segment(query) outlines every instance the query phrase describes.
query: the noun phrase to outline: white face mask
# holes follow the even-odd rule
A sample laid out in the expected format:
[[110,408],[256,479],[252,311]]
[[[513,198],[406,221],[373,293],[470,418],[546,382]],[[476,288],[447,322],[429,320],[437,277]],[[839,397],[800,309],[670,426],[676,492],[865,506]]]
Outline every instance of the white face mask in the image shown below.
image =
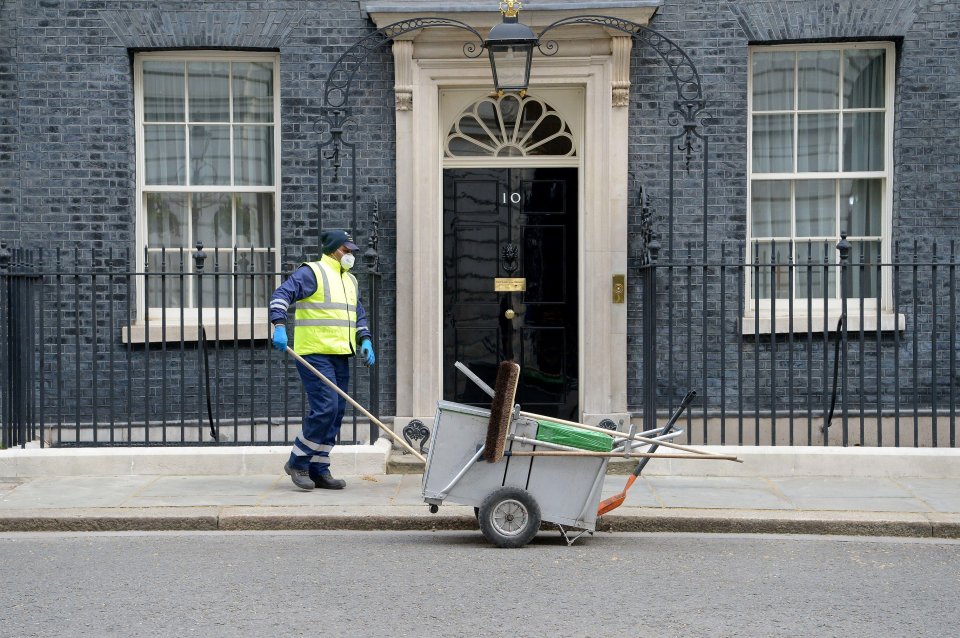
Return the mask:
[[349,270],[354,266],[355,262],[355,258],[353,254],[348,253],[341,256],[340,260],[340,264],[345,270]]

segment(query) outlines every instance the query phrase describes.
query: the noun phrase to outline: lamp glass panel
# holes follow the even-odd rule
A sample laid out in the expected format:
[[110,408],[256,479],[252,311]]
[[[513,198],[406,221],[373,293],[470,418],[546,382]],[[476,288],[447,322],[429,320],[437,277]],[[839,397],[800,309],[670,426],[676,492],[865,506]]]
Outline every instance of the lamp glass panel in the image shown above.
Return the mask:
[[523,89],[527,87],[528,81],[527,75],[529,67],[528,59],[532,54],[532,48],[528,45],[519,46],[508,45],[492,47],[492,57],[496,67],[495,74],[498,89]]

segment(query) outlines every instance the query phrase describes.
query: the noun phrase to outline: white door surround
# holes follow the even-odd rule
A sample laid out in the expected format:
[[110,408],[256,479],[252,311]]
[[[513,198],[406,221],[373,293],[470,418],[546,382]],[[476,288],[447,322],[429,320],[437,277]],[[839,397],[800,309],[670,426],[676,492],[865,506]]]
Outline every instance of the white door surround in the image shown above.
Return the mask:
[[[627,273],[627,165],[628,113],[626,96],[631,38],[588,27],[586,33],[574,28],[577,39],[558,39],[561,53],[550,58],[535,53],[529,93],[556,99],[558,108],[570,105],[570,94],[583,101],[576,108],[580,186],[579,219],[580,397],[581,419],[595,423],[606,417],[628,422],[626,353],[627,305],[612,302],[612,275]],[[396,326],[397,376],[395,429],[399,430],[414,418],[431,425],[442,390],[443,301],[442,268],[442,171],[444,164],[442,146],[451,124],[449,112],[441,113],[441,92],[479,97],[493,86],[488,59],[465,59],[462,47],[468,33],[428,29],[393,44],[396,79],[397,310]],[[508,166],[488,159],[485,165]],[[463,97],[464,106],[473,101]]]

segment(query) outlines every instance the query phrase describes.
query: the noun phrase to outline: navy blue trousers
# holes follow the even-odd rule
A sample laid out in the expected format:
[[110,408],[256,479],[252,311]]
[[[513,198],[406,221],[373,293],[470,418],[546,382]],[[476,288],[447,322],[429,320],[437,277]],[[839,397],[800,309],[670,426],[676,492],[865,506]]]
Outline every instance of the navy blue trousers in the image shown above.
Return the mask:
[[[309,411],[304,419],[301,433],[295,438],[290,457],[290,465],[295,468],[308,469],[311,476],[329,473],[329,455],[335,444],[338,437],[347,401],[297,361],[297,367],[307,396]],[[345,392],[349,390],[349,355],[333,355],[311,354],[303,357],[312,365]]]

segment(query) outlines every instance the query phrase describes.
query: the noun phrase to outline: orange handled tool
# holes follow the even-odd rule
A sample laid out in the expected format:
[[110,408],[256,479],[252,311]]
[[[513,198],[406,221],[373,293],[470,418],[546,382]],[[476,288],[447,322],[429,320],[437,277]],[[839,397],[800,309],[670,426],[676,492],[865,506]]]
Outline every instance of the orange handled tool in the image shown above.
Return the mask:
[[[634,472],[629,476],[625,487],[622,492],[608,498],[601,502],[598,509],[598,517],[613,510],[620,506],[625,500],[627,492],[639,476],[647,463],[650,457],[642,458]],[[689,391],[682,401],[678,408],[661,431],[661,436],[668,433],[673,427],[682,414],[689,406],[696,395],[696,391]],[[658,444],[652,444],[648,453],[654,453],[659,446]]]

